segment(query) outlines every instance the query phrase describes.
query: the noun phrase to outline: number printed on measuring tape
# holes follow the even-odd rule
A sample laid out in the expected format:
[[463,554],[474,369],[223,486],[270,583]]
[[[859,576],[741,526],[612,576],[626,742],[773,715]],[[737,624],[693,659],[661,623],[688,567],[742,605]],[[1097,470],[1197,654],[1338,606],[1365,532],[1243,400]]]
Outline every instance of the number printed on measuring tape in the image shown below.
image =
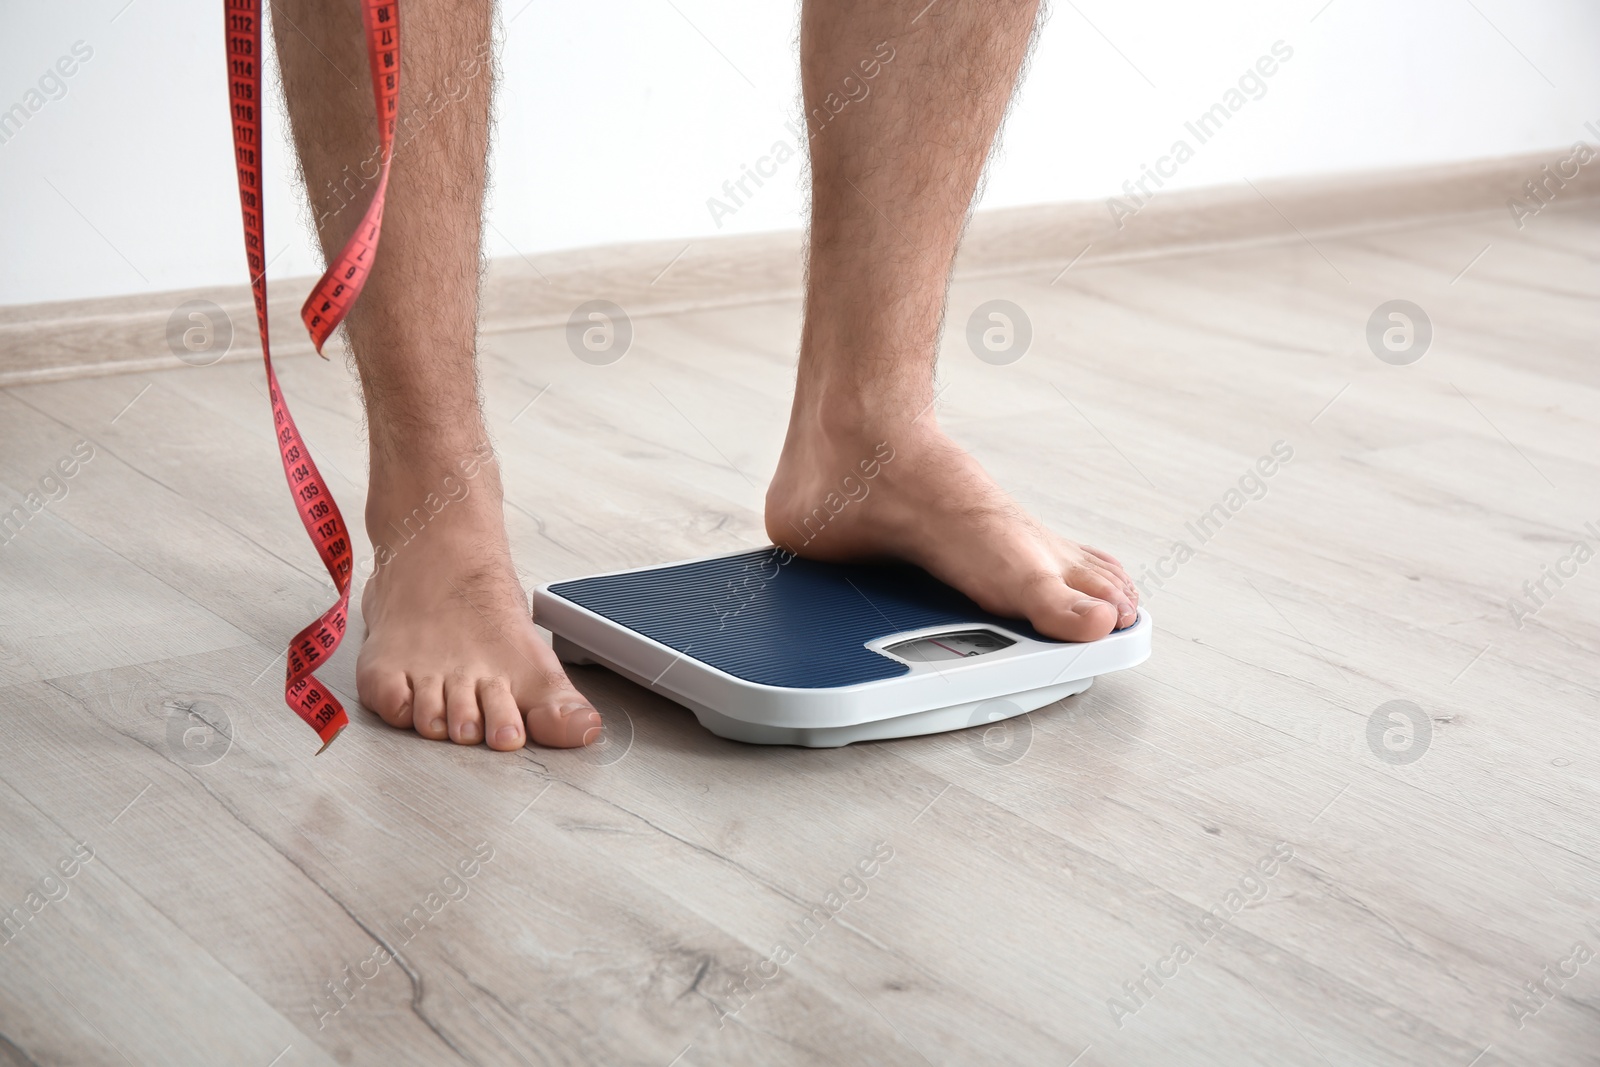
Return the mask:
[[[338,648],[346,629],[352,577],[352,547],[344,519],[297,428],[279,386],[271,360],[264,255],[264,207],[261,157],[261,89],[262,23],[261,0],[224,0],[230,110],[246,253],[268,388],[283,468],[303,524],[339,594],[336,603],[292,638],[287,649],[285,701],[322,738],[324,750],[349,722],[341,702],[314,678],[313,671]],[[379,129],[382,161],[374,195],[355,231],[314,287],[300,312],[318,353],[360,295],[375,259],[382,219],[398,105],[400,58],[397,0],[362,0],[362,16]]]

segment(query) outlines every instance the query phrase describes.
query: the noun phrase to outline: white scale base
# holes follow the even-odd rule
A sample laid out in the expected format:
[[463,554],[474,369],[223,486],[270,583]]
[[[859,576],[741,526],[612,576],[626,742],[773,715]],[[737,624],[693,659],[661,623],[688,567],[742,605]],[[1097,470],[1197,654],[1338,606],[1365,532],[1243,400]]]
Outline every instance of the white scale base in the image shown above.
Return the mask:
[[[973,701],[850,725],[827,727],[790,727],[766,725],[730,717],[677,693],[671,699],[689,708],[703,727],[720,737],[753,744],[799,746],[817,748],[842,747],[858,741],[881,740],[946,732],[999,721],[1032,711],[1088,690],[1094,679],[1089,677],[1000,697]],[[554,634],[553,647],[561,662],[578,666],[601,665],[649,689],[652,681]]]

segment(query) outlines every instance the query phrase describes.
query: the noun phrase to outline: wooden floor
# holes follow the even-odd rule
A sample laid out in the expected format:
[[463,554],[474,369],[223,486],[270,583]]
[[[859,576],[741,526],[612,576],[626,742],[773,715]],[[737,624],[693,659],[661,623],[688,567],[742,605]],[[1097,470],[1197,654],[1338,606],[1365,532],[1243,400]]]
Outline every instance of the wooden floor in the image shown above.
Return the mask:
[[[1568,1065],[1600,1061],[1600,561],[1600,362],[1600,210],[1549,208],[1518,232],[1504,215],[1117,264],[1095,262],[955,284],[941,370],[941,419],[1030,507],[1058,529],[1113,551],[1139,572],[1158,631],[1150,662],[988,736],[971,732],[825,751],[747,747],[706,734],[685,711],[595,667],[573,675],[609,718],[604,747],[504,755],[419,741],[363,713],[325,755],[280,701],[283,646],[332,596],[285,495],[259,365],[245,363],[19,386],[0,392],[0,483],[7,506],[34,488],[57,495],[0,550],[0,909],[12,914],[0,948],[0,1064],[875,1064]],[[483,367],[490,420],[507,469],[510,529],[527,583],[761,544],[761,493],[778,455],[793,369],[798,306],[790,301],[639,318],[627,358],[603,368],[574,359],[559,327],[488,336]],[[362,415],[344,367],[296,357],[279,368],[295,412],[348,516],[359,516],[364,484]],[[1414,300],[1433,322],[1432,348],[1409,367],[1380,362],[1364,338],[1369,315],[1389,299]],[[1016,364],[981,363],[963,336],[972,308],[997,297],[1025,308],[1035,339]],[[1277,442],[1292,450],[1257,500],[1228,493]],[[1538,612],[1512,613],[1526,583],[1573,567]],[[321,676],[353,703],[353,639]],[[60,482],[48,475],[83,440],[94,454]],[[1220,501],[1227,516],[1203,543],[1190,526]]]

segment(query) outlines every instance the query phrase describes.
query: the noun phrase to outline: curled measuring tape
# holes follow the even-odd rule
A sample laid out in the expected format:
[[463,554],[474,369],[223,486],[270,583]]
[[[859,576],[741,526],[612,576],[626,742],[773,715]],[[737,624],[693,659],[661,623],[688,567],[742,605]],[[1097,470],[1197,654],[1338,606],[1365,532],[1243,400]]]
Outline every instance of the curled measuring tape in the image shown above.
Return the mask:
[[[287,650],[285,701],[316,732],[326,748],[349,721],[340,701],[312,673],[338,648],[346,629],[352,574],[353,550],[345,521],[295,424],[275,375],[270,357],[264,253],[264,191],[262,165],[262,33],[261,0],[224,0],[231,118],[246,250],[263,359],[283,468],[300,517],[340,595],[336,603],[294,637]],[[362,0],[362,16],[378,120],[382,163],[374,194],[357,228],[314,287],[300,312],[319,354],[364,287],[374,260],[380,231],[396,122],[399,82],[398,0]]]

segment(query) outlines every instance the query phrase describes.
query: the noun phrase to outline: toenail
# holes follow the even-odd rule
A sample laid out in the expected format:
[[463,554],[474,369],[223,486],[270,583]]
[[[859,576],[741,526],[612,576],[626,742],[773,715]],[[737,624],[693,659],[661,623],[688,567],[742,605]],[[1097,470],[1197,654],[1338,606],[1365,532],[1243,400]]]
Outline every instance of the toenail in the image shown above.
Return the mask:
[[1073,606],[1072,611],[1081,616],[1089,614],[1105,602],[1090,598],[1086,598],[1078,602]]
[[463,740],[468,741],[473,741],[477,739],[479,734],[478,725],[474,722],[465,722],[460,729],[460,735]]
[[446,721],[442,718],[435,718],[430,725],[431,732],[436,733],[444,732],[446,729]]
[[593,710],[588,704],[575,702],[561,705],[559,711],[561,716],[566,717],[578,712],[586,710]]
[[518,740],[519,732],[515,726],[506,725],[499,728],[495,736],[496,744],[507,745],[513,744]]

